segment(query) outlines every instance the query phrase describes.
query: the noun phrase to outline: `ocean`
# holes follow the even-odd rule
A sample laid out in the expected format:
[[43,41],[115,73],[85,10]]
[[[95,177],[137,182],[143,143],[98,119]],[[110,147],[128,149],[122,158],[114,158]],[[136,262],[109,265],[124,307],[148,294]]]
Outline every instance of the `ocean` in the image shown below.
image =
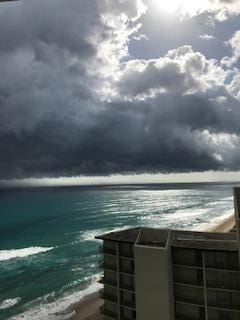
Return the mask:
[[0,190],[0,320],[9,319],[16,320],[20,319],[49,320],[64,319],[59,312],[72,303],[78,301],[84,296],[99,289],[97,281],[101,274],[99,265],[100,257],[98,248],[101,243],[93,237],[110,231],[139,226],[182,229],[196,229],[203,225],[210,224],[233,211],[233,184],[165,184],[163,185],[109,186],[101,187],[82,187]]

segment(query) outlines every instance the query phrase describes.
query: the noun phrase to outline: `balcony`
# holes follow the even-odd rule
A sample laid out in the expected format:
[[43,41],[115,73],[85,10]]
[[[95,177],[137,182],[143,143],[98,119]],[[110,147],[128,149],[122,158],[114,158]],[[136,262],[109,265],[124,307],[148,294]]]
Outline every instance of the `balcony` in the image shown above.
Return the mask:
[[125,254],[120,254],[119,258],[122,259],[124,259],[134,261],[134,259],[133,255]]
[[180,280],[182,281],[174,281],[174,285],[181,286],[183,286],[195,288],[203,288],[203,283],[201,282],[194,282],[186,281]]
[[203,306],[205,301],[204,300],[204,291],[202,287],[195,287],[187,286],[180,284],[175,284],[174,287],[174,292],[175,300],[181,302]]
[[101,299],[106,300],[112,303],[117,304],[118,302],[118,301],[117,297],[111,296],[105,293],[104,290],[101,290],[99,295]]
[[[111,287],[117,288],[117,286],[118,286],[116,281],[114,281],[110,280],[103,276],[98,282],[106,286],[110,286]],[[131,293],[135,293],[135,289],[134,285],[129,285],[122,283],[120,283],[120,289],[123,291],[127,291]]]
[[[116,249],[110,248],[103,245],[101,246],[99,246],[99,253],[101,254],[115,256],[117,255]],[[119,253],[119,258],[122,259],[134,260],[133,252],[129,252],[121,249]]]
[[100,311],[101,315],[104,315],[102,316],[109,318],[107,319],[117,320],[118,318],[118,314],[110,311],[108,309],[107,310],[105,306],[101,306],[103,307],[100,307]]
[[131,309],[132,310],[136,310],[136,305],[134,301],[123,301],[125,300],[121,301],[121,306],[125,308]]
[[134,275],[134,263],[132,262],[128,263],[130,262],[126,263],[128,262],[122,263],[121,261],[120,266],[120,273],[124,273],[130,275]]
[[115,257],[116,253],[116,250],[112,248],[108,248],[108,247],[101,245],[103,246],[99,246],[99,253],[109,255],[114,255]]
[[124,291],[130,291],[128,292],[134,293],[135,291],[135,287],[132,285],[128,285],[121,283],[120,284],[120,289]]
[[113,272],[117,272],[117,266],[109,265],[105,262],[100,262],[99,265],[100,268],[103,269],[108,270]]
[[208,299],[208,308],[210,308],[222,310],[231,310],[240,314],[240,308],[239,301],[235,301],[235,303],[234,303],[232,298],[228,299],[230,300],[224,300],[226,299],[227,299],[228,295],[224,298],[225,297],[218,297],[217,295],[216,299],[209,299],[209,296]]
[[122,246],[121,245],[119,252],[119,254],[120,258],[125,259],[135,260],[134,259],[134,253],[133,246],[127,248]]
[[117,287],[117,282],[115,281],[109,280],[105,277],[101,277],[101,280],[100,278],[99,283],[109,286],[113,287]]

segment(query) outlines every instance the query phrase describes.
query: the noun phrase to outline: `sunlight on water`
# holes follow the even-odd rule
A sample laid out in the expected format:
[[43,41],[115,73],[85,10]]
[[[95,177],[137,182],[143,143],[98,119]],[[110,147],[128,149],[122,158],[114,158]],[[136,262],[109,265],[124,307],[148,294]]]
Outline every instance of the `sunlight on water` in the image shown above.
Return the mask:
[[[54,189],[31,191],[8,192],[0,195],[0,210],[1,214],[0,235],[0,273],[1,277],[0,294],[0,319],[6,319],[12,316],[16,319],[33,319],[35,314],[42,315],[42,319],[58,319],[51,314],[62,309],[66,306],[91,290],[99,288],[95,281],[99,274],[99,257],[98,249],[100,242],[96,240],[95,236],[108,232],[139,226],[143,226],[182,229],[195,229],[233,210],[232,185],[160,185],[158,186],[146,186],[85,189]],[[14,316],[23,313],[23,318]],[[49,306],[46,314],[45,303]]]

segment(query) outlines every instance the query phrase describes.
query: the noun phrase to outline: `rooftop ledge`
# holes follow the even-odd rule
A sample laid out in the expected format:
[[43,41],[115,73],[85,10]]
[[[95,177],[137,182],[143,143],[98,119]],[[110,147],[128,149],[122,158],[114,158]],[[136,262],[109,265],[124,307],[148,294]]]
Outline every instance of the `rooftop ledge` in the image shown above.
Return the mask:
[[127,243],[134,245],[145,246],[159,248],[165,248],[169,247],[169,245],[177,247],[191,248],[211,250],[217,250],[238,251],[238,245],[236,235],[234,232],[230,233],[203,232],[191,231],[168,230],[166,229],[141,228],[137,228],[113,232],[96,237],[97,239],[104,240]]

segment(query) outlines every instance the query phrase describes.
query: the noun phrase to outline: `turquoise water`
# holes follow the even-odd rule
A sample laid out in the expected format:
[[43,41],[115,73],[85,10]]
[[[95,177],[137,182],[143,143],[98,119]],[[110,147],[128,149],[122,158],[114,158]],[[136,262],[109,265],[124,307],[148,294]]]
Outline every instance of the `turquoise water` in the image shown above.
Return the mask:
[[[99,243],[93,238],[97,235],[112,230],[138,226],[165,227],[184,229],[191,229],[233,210],[232,185],[194,184],[196,185],[167,185],[120,187],[44,189],[32,190],[0,190],[0,320],[11,318],[16,319],[62,319],[54,313],[87,292],[97,288],[96,281],[100,274],[98,249]],[[44,306],[49,303],[49,307]]]

